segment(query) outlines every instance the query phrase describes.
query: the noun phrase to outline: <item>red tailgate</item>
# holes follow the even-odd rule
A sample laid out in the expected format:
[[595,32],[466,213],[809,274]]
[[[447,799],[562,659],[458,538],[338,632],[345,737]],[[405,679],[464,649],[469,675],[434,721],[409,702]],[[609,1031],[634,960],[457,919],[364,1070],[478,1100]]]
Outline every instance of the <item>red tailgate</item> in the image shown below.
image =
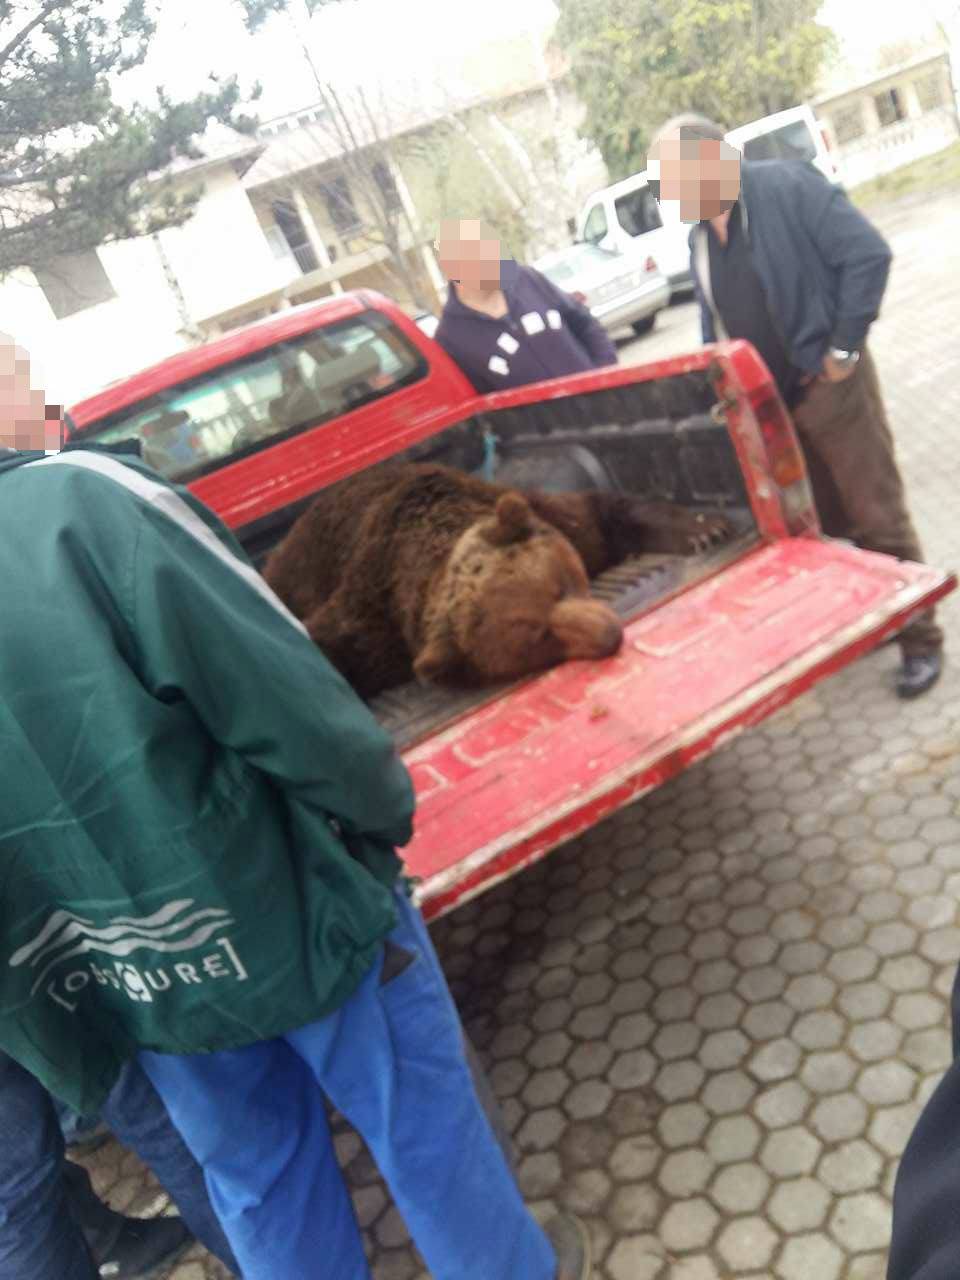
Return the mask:
[[922,606],[948,593],[957,584],[952,574],[804,536],[763,545],[735,565],[630,624],[621,655],[606,662],[566,664],[469,715],[406,753],[419,798],[416,835],[406,854],[411,873],[423,878],[422,899],[427,916],[436,916],[509,875],[657,785],[873,647]]

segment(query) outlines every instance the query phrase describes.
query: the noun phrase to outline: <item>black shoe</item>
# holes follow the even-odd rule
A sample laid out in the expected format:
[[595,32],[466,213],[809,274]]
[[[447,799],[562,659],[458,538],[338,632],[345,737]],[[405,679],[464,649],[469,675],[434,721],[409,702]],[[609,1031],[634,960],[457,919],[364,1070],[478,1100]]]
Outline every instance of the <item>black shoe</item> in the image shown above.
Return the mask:
[[162,1217],[149,1219],[126,1218],[118,1235],[109,1248],[95,1251],[95,1262],[100,1276],[107,1280],[150,1280],[171,1266],[194,1242],[190,1233],[178,1217]]
[[899,697],[905,699],[915,698],[926,692],[937,683],[942,673],[942,655],[938,653],[926,655],[909,655],[904,657],[896,682],[896,690]]
[[591,1244],[586,1226],[575,1215],[565,1214],[555,1218],[545,1226],[545,1231],[554,1249],[557,1260],[556,1280],[590,1280],[592,1269]]

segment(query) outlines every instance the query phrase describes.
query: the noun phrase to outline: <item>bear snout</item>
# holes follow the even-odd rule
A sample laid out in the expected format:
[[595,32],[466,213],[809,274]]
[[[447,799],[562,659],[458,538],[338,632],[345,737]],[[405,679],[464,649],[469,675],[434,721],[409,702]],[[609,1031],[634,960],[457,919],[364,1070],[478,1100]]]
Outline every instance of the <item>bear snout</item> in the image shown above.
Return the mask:
[[550,630],[563,646],[566,659],[597,659],[611,656],[618,652],[623,640],[622,624],[613,611],[599,602],[589,599],[565,600],[555,606],[550,616]]

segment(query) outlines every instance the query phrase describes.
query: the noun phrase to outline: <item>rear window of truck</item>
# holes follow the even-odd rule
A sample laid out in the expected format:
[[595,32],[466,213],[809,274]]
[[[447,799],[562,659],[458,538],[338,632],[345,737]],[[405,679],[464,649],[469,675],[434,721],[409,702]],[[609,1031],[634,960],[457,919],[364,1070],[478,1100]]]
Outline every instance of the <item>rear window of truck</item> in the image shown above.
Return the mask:
[[384,315],[371,311],[265,348],[239,360],[159,392],[80,432],[79,439],[106,444],[139,439],[144,459],[169,480],[186,481],[296,433],[335,418],[423,377],[428,370],[421,352]]

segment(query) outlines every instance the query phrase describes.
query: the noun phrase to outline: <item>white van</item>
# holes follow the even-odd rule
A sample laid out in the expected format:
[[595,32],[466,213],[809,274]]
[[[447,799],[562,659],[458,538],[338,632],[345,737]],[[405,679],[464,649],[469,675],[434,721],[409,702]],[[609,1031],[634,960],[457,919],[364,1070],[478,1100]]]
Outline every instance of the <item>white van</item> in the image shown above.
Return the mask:
[[[577,239],[623,253],[641,252],[652,255],[670,284],[672,297],[690,292],[692,288],[688,242],[691,226],[680,221],[677,202],[660,206],[650,190],[646,170],[597,191],[586,199],[576,222]],[[726,134],[727,140],[743,152],[745,159],[800,159],[815,164],[836,186],[841,184],[823,133],[809,105],[801,105],[740,126]]]
[[662,210],[650,189],[645,171],[595,192],[585,201],[577,220],[577,239],[622,254],[652,256],[661,272],[668,280],[672,297],[689,292],[692,288],[688,240],[690,227],[680,221],[678,207],[672,203]]
[[726,136],[727,141],[738,148],[748,161],[775,159],[797,159],[812,163],[835,185],[841,185],[838,171],[831,156],[826,136],[809,105],[804,104],[754,121],[730,131]]

